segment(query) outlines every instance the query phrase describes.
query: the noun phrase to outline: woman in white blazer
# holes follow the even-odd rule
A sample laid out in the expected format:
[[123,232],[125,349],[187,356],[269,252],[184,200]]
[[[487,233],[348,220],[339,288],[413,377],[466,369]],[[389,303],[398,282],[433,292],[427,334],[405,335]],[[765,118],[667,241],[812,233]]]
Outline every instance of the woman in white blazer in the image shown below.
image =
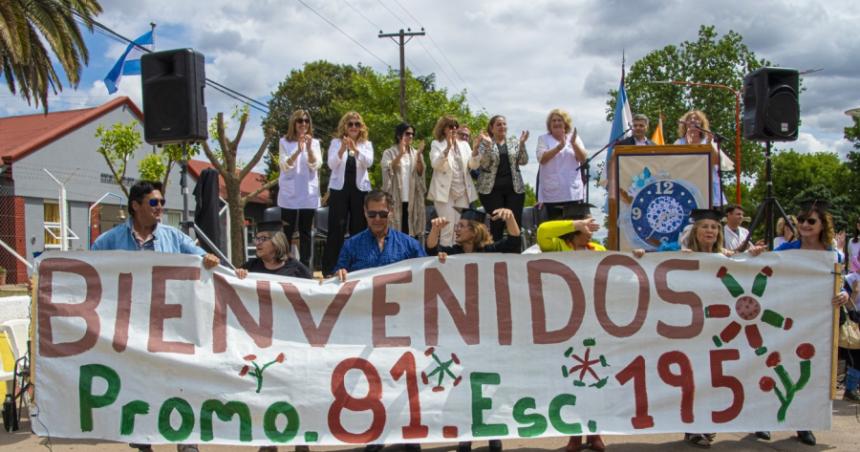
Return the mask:
[[363,209],[364,197],[371,189],[368,171],[373,162],[374,154],[372,143],[368,139],[368,129],[359,113],[352,111],[343,115],[328,149],[327,164],[331,171],[329,183],[328,214],[328,235],[324,254],[322,271],[327,275],[332,273],[333,268],[337,261],[347,227],[350,235],[355,235],[367,227]]
[[283,230],[288,240],[292,240],[293,233],[298,229],[300,239],[299,252],[299,259],[305,266],[309,266],[311,250],[311,230],[316,209],[320,206],[319,180],[318,173],[322,160],[319,140],[314,138],[311,118],[309,112],[300,109],[293,112],[290,118],[287,133],[279,141],[279,165],[280,169],[279,180],[278,203],[284,224]]
[[469,171],[478,168],[480,163],[480,157],[476,150],[472,150],[468,142],[457,139],[458,122],[453,116],[447,115],[438,120],[433,133],[435,140],[431,145],[430,160],[433,172],[427,198],[433,201],[437,216],[448,219],[448,224],[442,229],[439,243],[444,246],[452,246],[454,237],[454,226],[459,220],[459,209],[467,208],[471,203],[477,199],[477,193],[473,184]]

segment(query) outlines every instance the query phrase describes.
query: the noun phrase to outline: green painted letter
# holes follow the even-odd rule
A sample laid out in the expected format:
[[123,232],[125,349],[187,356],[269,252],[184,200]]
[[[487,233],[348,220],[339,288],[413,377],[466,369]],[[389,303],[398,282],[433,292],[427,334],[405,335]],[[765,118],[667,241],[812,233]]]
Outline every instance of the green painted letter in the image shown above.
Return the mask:
[[480,436],[504,436],[508,434],[508,427],[504,424],[485,424],[483,421],[482,411],[488,410],[492,408],[492,399],[483,397],[481,392],[483,385],[500,385],[500,375],[497,373],[492,373],[472,372],[470,376],[472,417],[472,435],[477,437]]
[[[119,375],[111,368],[103,365],[95,364],[80,366],[79,393],[80,425],[82,432],[93,431],[93,417],[92,410],[95,408],[101,408],[109,405],[116,401],[121,388],[121,383]],[[93,377],[101,377],[108,385],[103,395],[92,395]]]

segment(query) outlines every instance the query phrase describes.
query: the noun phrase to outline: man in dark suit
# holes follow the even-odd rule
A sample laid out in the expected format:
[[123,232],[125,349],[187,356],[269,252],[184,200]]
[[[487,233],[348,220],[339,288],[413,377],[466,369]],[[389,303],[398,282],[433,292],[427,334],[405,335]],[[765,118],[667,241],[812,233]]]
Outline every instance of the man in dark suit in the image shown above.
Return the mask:
[[655,143],[646,137],[649,127],[649,121],[648,117],[642,114],[634,114],[632,122],[632,129],[633,135],[618,142],[618,145],[639,145],[648,146],[655,145]]

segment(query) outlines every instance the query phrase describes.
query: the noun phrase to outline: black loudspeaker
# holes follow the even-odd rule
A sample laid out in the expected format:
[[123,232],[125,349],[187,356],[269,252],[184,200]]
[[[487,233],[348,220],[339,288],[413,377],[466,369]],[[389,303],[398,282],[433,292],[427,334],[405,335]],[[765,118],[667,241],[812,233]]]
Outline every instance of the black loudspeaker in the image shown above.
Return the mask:
[[206,140],[208,136],[207,125],[207,114],[204,101],[205,71],[203,55],[190,49],[177,49],[146,54],[141,57],[141,73],[144,119],[144,133],[146,142],[153,144],[186,143]]
[[798,71],[791,69],[765,67],[757,70],[745,76],[744,81],[744,102],[743,123],[744,137],[751,140],[772,141],[794,141],[798,138],[799,115],[799,76]]

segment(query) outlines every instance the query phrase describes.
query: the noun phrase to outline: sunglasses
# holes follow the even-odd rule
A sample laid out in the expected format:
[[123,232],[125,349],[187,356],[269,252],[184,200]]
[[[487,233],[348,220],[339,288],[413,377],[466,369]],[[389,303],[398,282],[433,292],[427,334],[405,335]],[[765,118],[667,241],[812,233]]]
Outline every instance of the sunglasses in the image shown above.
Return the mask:
[[386,219],[389,215],[389,211],[383,210],[378,211],[368,210],[366,213],[367,217],[372,219],[377,217],[377,216],[382,219]]
[[459,124],[458,123],[454,123],[454,124],[447,125],[449,129],[457,129],[459,128]]
[[354,127],[361,127],[363,123],[359,122],[348,122],[346,126],[351,128]]
[[164,206],[166,202],[167,201],[163,198],[153,198],[149,199],[148,204],[152,207],[160,206]]
[[798,224],[803,224],[805,223],[811,226],[813,226],[818,223],[818,219],[810,217],[798,217]]
[[261,243],[271,240],[271,237],[267,236],[257,236],[254,238],[254,242],[258,244]]
[[405,136],[412,137],[414,136],[414,133],[412,132],[407,132],[403,135]]
[[310,123],[310,119],[308,118],[299,118],[295,120],[295,123],[299,124],[304,123],[304,124],[308,124]]
[[471,137],[470,136],[469,134],[461,133],[462,134],[458,134],[458,137],[464,140],[467,140]]

